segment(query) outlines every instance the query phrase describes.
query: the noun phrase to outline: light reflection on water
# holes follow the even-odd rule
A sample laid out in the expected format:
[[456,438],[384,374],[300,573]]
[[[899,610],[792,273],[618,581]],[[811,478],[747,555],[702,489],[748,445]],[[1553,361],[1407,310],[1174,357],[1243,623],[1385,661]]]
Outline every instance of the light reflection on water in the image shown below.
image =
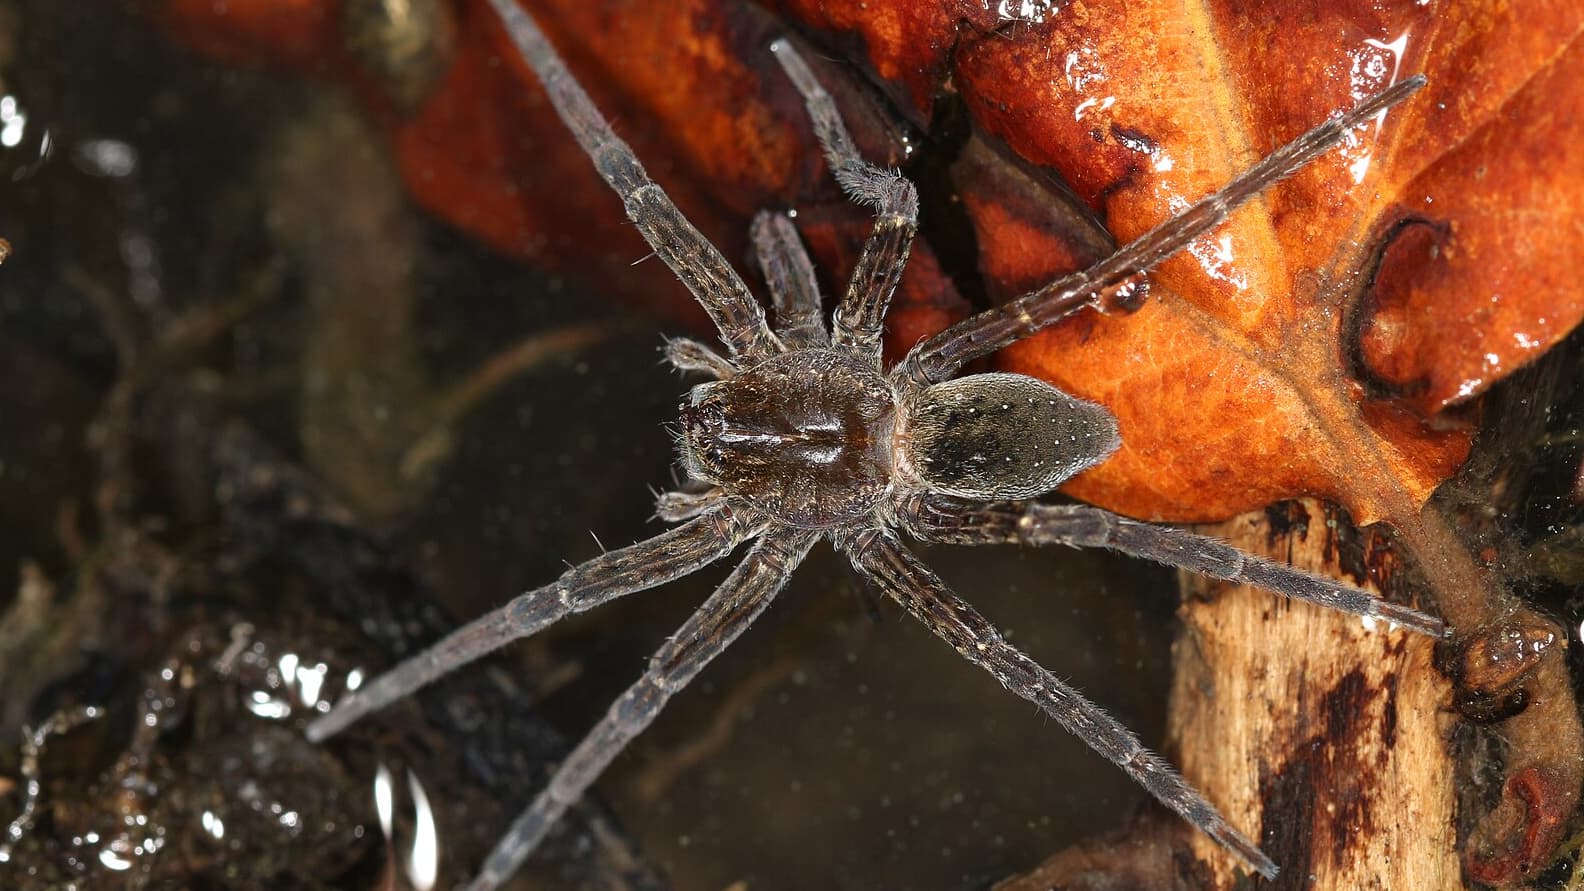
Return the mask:
[[[255,851],[281,857],[295,845],[328,846],[354,852],[365,847],[364,814],[377,818],[385,844],[384,862],[405,874],[405,886],[428,891],[438,884],[442,849],[429,791],[417,772],[399,757],[380,756],[370,791],[347,790],[349,810],[341,808],[331,784],[348,777],[315,774],[332,756],[303,740],[301,726],[367,673],[336,668],[320,655],[267,643],[252,624],[236,623],[222,647],[220,635],[199,630],[181,638],[170,660],[145,675],[141,712],[130,716],[135,729],[125,750],[92,780],[52,778],[40,763],[46,742],[66,746],[79,727],[107,713],[103,706],[61,711],[26,734],[22,747],[24,805],[0,841],[0,887],[15,887],[18,875],[70,885],[115,873],[117,886],[138,887],[173,876],[192,875],[180,858],[243,861]],[[221,722],[222,739],[213,739],[200,711],[226,709],[213,701],[218,693],[245,719]],[[54,823],[34,825],[39,810],[56,814]],[[405,773],[404,790],[391,780],[393,769]],[[346,866],[358,858],[341,855],[330,858]],[[220,758],[203,748],[226,747]]]
[[[1400,80],[1401,63],[1409,41],[1410,32],[1405,31],[1394,39],[1387,41],[1371,38],[1364,39],[1362,47],[1348,52],[1352,59],[1350,74],[1350,97],[1357,104]],[[1371,167],[1374,150],[1373,137],[1379,134],[1389,110],[1381,110],[1369,127],[1371,139],[1366,139],[1355,133],[1349,133],[1341,148],[1349,171],[1355,184],[1363,183]]]
[[440,846],[435,818],[426,789],[411,768],[406,769],[408,800],[412,809],[411,828],[405,831],[397,820],[396,790],[390,767],[382,761],[377,767],[373,785],[373,797],[381,830],[393,854],[406,849],[406,855],[397,858],[405,869],[408,881],[416,891],[430,891],[437,882],[440,857]]

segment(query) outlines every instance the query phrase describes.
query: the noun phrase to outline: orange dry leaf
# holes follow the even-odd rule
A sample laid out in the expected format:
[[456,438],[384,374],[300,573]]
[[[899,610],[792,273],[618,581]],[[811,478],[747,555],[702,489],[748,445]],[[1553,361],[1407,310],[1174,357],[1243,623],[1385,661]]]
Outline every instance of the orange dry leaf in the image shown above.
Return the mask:
[[[1026,159],[1058,168],[1122,241],[1136,236],[1329,113],[1414,72],[1428,74],[1427,90],[1269,194],[1152,276],[1158,298],[1136,316],[1058,330],[1009,351],[1005,364],[1105,402],[1122,418],[1124,452],[1073,488],[1076,494],[1134,514],[1189,519],[1218,517],[1304,492],[1338,500],[1363,522],[1411,514],[1462,457],[1465,436],[1435,414],[1459,398],[1472,396],[1567,333],[1584,311],[1584,294],[1559,287],[1557,264],[1584,251],[1584,237],[1566,222],[1584,194],[1584,179],[1567,172],[1531,179],[1536,143],[1578,155],[1579,116],[1548,115],[1542,104],[1557,101],[1569,114],[1584,97],[1583,8],[1565,2],[1504,12],[1469,5],[1264,3],[1259,10],[1133,2],[1072,5],[1040,24],[961,44],[955,68],[959,87],[982,123]],[[992,230],[981,241],[990,278],[1009,292],[1049,278],[1037,255],[1002,252]],[[1423,228],[1442,233],[1438,254],[1404,249]]]
[[[999,362],[1106,404],[1120,417],[1125,448],[1071,485],[1075,495],[1134,516],[1210,520],[1304,493],[1338,500],[1360,521],[1408,518],[1463,457],[1468,430],[1444,413],[1560,339],[1584,314],[1584,297],[1569,279],[1584,246],[1576,223],[1584,198],[1584,8],[1569,0],[1524,4],[1387,2],[1181,5],[1161,2],[989,3],[979,0],[781,0],[778,10],[818,42],[867,64],[898,118],[926,127],[940,96],[959,94],[976,133],[934,193],[954,190],[978,243],[975,264],[942,269],[959,244],[921,244],[891,321],[893,352],[966,312],[953,284],[992,300],[1007,298],[1093,260],[1107,245],[1072,210],[1091,210],[1120,241],[1137,236],[1325,116],[1410,73],[1425,72],[1431,86],[1156,271],[1147,305],[1126,318],[1085,313],[1008,351]],[[833,293],[868,223],[830,188],[800,106],[764,48],[782,25],[752,6],[722,0],[545,0],[531,4],[583,82],[686,212],[733,258],[746,257],[746,221],[761,207],[795,207]],[[425,205],[504,250],[583,275],[648,306],[692,313],[684,292],[651,264],[631,265],[646,252],[507,47],[482,0],[435,1],[451,16],[449,59],[416,103],[399,102],[364,53],[322,47],[315,64],[355,87],[388,128],[410,188]],[[326,39],[322,22],[342,7],[330,0],[309,0],[217,16],[208,2],[168,0],[161,12],[195,46],[257,49],[276,28],[282,59],[303,63],[305,41]],[[851,70],[822,68],[871,157],[905,162],[896,124],[855,88]],[[1066,181],[1078,202],[1040,183],[1043,174]]]

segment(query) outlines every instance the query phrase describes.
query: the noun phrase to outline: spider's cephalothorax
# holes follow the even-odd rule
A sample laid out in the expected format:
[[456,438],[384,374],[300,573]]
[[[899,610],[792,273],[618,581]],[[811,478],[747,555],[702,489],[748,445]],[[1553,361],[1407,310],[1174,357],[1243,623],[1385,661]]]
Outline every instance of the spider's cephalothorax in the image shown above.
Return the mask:
[[1252,868],[1271,878],[1277,867],[1189,784],[1115,719],[1003,638],[992,624],[953,592],[902,543],[902,534],[927,542],[1105,547],[1440,636],[1445,626],[1424,613],[1181,530],[1134,521],[1093,507],[1032,501],[1074,474],[1105,459],[1119,445],[1116,423],[1107,411],[1031,378],[1005,373],[953,378],[964,363],[995,352],[1118,290],[1223,221],[1236,206],[1308,163],[1347,134],[1420,88],[1423,78],[1406,79],[1272,153],[1211,195],[1089,269],[959,323],[917,345],[891,370],[882,368],[880,343],[886,309],[907,258],[919,207],[911,182],[861,160],[825,90],[784,40],[771,47],[805,100],[830,168],[851,198],[876,210],[876,223],[828,327],[809,260],[787,215],[763,213],[751,231],[775,313],[774,327],[732,266],[686,220],[599,114],[532,20],[511,0],[490,0],[570,131],[621,199],[636,227],[711,315],[727,348],[724,356],[693,340],[670,341],[666,355],[675,366],[715,378],[694,388],[682,407],[681,457],[697,487],[660,496],[658,515],[677,525],[648,540],[596,557],[467,625],[351,694],[308,728],[320,740],[447,672],[564,617],[693,572],[753,540],[737,568],[651,659],[647,670],[574,750],[493,851],[471,888],[483,891],[503,882],[627,743],[650,723],[665,703],[763,612],[813,545],[823,537],[844,553],[861,575],[1008,689],[1032,702]]
[[879,372],[837,349],[813,348],[781,353],[725,380],[695,386],[681,411],[683,465],[693,479],[717,486],[728,499],[742,501],[774,521],[804,529],[824,529],[852,522],[873,511],[888,490],[893,449],[891,441],[897,408],[891,389]]

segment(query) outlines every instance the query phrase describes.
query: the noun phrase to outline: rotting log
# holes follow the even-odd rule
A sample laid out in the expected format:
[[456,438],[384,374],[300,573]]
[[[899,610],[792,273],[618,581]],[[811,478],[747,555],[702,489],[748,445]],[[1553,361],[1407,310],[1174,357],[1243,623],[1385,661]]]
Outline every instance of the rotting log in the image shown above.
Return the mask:
[[[1318,889],[1449,889],[1462,887],[1457,838],[1454,758],[1449,743],[1455,719],[1449,708],[1450,684],[1434,669],[1434,641],[1399,629],[1369,628],[1365,620],[1247,589],[1186,577],[1174,663],[1167,746],[1191,780],[1225,811],[1233,824],[1250,831],[1283,871],[1268,887]],[[1312,502],[1299,502],[1234,520],[1208,531],[1245,550],[1402,598],[1407,576],[1386,534],[1354,530],[1345,518]],[[1191,846],[1213,875],[1209,888],[1232,888],[1242,868],[1201,836]]]

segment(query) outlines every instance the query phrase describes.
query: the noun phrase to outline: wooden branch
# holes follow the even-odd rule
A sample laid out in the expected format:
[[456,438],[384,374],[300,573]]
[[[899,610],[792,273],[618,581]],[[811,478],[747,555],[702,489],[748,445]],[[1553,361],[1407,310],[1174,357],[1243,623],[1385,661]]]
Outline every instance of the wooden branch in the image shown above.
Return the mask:
[[[1185,577],[1166,746],[1192,781],[1226,812],[1232,824],[1252,833],[1283,872],[1269,887],[1298,889],[1461,888],[1456,836],[1453,758],[1446,743],[1454,722],[1448,710],[1450,687],[1432,665],[1434,641],[1399,630],[1367,627],[1363,620],[1244,588],[1231,588]],[[1353,530],[1344,519],[1311,502],[1245,517],[1208,530],[1245,550],[1376,589],[1357,573],[1365,567],[1391,589],[1400,567],[1385,536]],[[1207,888],[1229,889],[1242,869],[1207,839],[1195,836],[1191,846],[1214,876]]]

